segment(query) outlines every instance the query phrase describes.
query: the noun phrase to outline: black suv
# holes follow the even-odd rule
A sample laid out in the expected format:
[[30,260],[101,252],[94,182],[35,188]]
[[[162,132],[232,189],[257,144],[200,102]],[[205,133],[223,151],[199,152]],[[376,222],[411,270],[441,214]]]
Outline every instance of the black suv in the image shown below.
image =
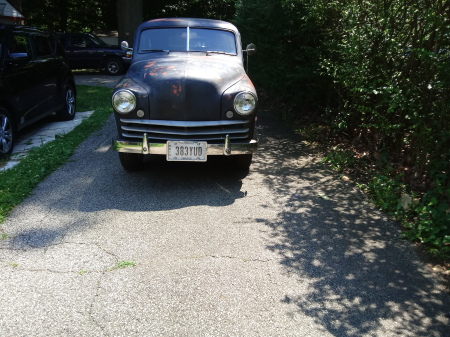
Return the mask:
[[110,75],[122,75],[129,65],[131,60],[131,52],[127,52],[116,46],[109,45],[98,37],[89,33],[66,33],[58,35],[66,52],[70,67],[73,69],[105,69],[106,73]]
[[17,132],[32,123],[56,111],[56,113],[60,120],[72,120],[75,114],[76,90],[74,78],[65,58],[65,52],[55,36],[51,33],[34,28],[14,25],[0,25],[0,156],[9,156],[12,151]]

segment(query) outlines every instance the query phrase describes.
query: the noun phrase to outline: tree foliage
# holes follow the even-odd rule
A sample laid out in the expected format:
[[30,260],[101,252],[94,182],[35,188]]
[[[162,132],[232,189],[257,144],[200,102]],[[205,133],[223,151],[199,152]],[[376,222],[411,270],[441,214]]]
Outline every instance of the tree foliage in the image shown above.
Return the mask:
[[153,1],[144,1],[144,17],[147,19],[166,17],[183,17],[206,18],[230,21],[233,19],[236,11],[235,6],[236,0],[153,0]]
[[393,171],[401,173],[404,181],[417,190],[425,192],[420,206],[410,212],[410,217],[416,219],[416,225],[411,225],[410,235],[426,242],[432,242],[443,247],[450,242],[450,225],[449,207],[450,199],[450,183],[448,176],[450,169],[450,76],[450,3],[445,0],[422,1],[416,2],[401,0],[349,0],[330,4],[340,13],[334,26],[339,38],[327,42],[331,53],[329,58],[323,60],[323,66],[333,79],[340,104],[332,109],[333,113],[329,115],[333,120],[335,127],[344,131],[354,139],[363,143],[375,159],[393,166]]
[[110,30],[117,29],[117,21],[116,0],[46,0],[42,1],[28,0],[22,0],[22,10],[26,18],[26,24],[43,28],[58,32],[77,31],[81,31]]
[[323,106],[327,102],[328,90],[328,85],[327,77],[320,74],[320,61],[322,57],[324,28],[321,22],[322,18],[318,16],[312,4],[303,0],[292,1],[282,0],[260,0],[250,1],[242,0],[237,4],[237,16],[235,22],[240,30],[243,37],[244,44],[251,42],[257,44],[258,52],[250,61],[250,70],[253,80],[281,99],[301,107]]
[[[90,31],[117,30],[118,26],[117,20],[118,10],[120,10],[117,5],[117,0],[46,0],[42,1],[28,0],[22,0],[22,8],[25,15],[27,25],[36,26],[54,31]],[[235,14],[235,6],[236,0],[153,0],[143,2],[144,20],[165,17],[195,17],[219,19],[230,21]]]

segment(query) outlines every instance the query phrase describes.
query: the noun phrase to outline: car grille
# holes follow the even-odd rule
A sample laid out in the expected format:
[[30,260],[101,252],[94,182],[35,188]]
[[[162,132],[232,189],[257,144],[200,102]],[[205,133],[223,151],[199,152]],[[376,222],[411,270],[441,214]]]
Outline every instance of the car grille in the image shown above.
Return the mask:
[[250,131],[250,123],[253,121],[241,121],[237,120],[229,121],[181,121],[151,120],[121,119],[121,133],[123,138],[142,139],[146,132],[149,141],[187,140],[207,141],[212,143],[223,141],[228,134],[231,140],[247,139],[251,138]]

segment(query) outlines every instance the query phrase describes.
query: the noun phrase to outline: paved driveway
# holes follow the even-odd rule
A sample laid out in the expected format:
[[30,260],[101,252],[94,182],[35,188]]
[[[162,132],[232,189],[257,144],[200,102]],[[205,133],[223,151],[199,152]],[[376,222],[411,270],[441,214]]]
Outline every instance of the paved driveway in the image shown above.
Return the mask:
[[75,71],[74,73],[75,77],[75,81],[77,85],[103,86],[106,87],[114,88],[117,83],[122,77],[122,75],[117,76],[113,76],[105,75],[101,72],[85,71]]
[[204,164],[167,163],[162,158],[151,158],[140,173],[126,173],[120,166],[117,155],[111,149],[111,138],[115,131],[112,117],[102,131],[94,134],[78,148],[70,162],[55,172],[37,187],[33,194],[1,225],[8,237],[0,241],[0,336],[367,336],[449,336],[449,298],[439,281],[423,266],[409,243],[399,239],[400,229],[371,206],[360,192],[319,163],[310,148],[271,117],[271,111],[262,110],[258,131],[262,144],[249,175],[242,175],[228,168],[223,160],[212,160]]

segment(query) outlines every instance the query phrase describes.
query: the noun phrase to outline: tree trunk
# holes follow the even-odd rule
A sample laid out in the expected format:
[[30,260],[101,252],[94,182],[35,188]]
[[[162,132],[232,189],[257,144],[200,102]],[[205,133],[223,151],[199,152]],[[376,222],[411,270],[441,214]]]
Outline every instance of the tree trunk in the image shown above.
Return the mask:
[[131,48],[133,45],[134,33],[139,24],[143,22],[143,0],[117,0],[118,26],[118,39],[119,43],[124,40],[128,42]]
[[67,32],[68,16],[68,0],[60,0],[59,5],[57,8],[59,12],[59,31],[63,32]]

